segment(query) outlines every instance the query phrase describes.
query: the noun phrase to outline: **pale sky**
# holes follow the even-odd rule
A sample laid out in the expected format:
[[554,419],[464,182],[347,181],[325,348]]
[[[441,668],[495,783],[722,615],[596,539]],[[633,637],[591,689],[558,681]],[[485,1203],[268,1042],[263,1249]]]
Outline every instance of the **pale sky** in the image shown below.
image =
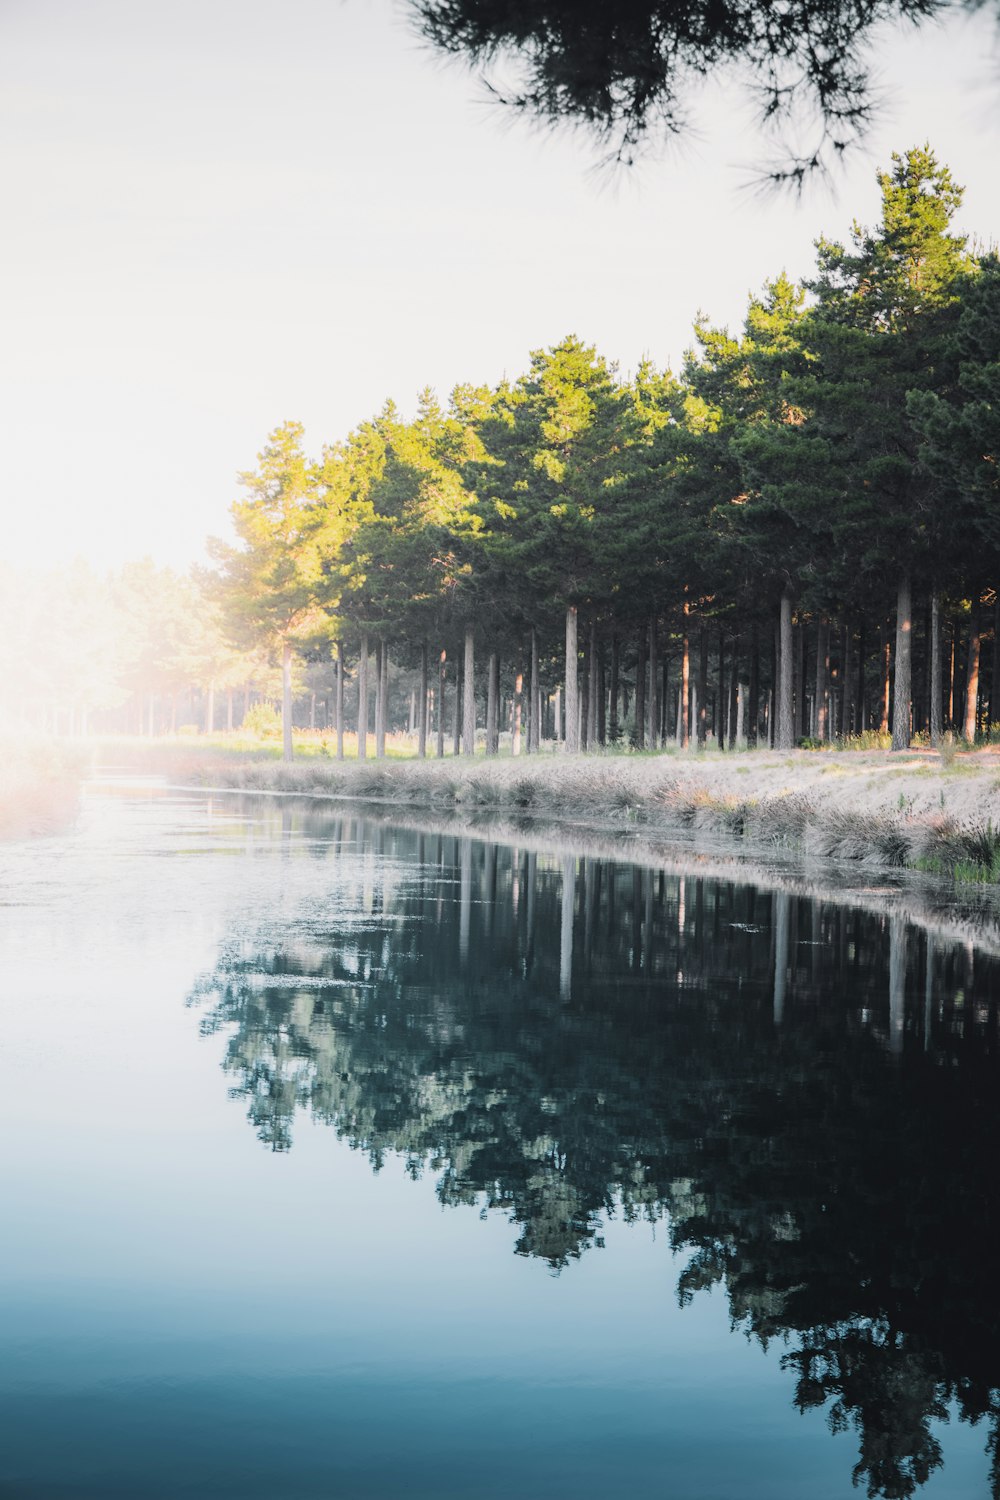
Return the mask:
[[876,169],[896,150],[928,140],[967,189],[961,227],[1000,241],[1000,61],[988,15],[890,36],[879,52],[885,101],[879,123],[832,188],[816,182],[800,201],[747,191],[751,166],[764,152],[734,78],[708,86],[697,104],[698,135],[630,173],[595,174],[596,147],[580,134],[547,134],[506,116],[459,65],[443,63],[414,38],[405,5],[370,0],[0,0],[0,184],[7,213],[0,245],[0,407],[4,492],[0,559],[34,567],[81,556],[103,568],[145,554],[180,567],[201,558],[206,534],[226,534],[238,470],[251,467],[270,430],[287,417],[305,422],[310,452],[345,434],[392,396],[407,414],[425,383],[445,397],[456,381],[492,381],[525,368],[529,352],[574,331],[627,371],[644,355],[677,367],[699,308],[718,323],[740,324],[748,293],[774,273],[807,274],[817,234],[845,237],[852,218],[877,219]]

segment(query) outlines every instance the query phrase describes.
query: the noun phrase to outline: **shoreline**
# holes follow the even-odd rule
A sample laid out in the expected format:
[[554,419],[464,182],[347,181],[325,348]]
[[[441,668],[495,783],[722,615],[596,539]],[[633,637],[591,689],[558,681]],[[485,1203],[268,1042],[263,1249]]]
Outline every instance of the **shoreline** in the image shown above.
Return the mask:
[[[282,762],[194,755],[187,746],[184,756],[167,756],[161,768],[171,788],[355,807],[377,820],[431,833],[445,831],[478,840],[496,839],[545,852],[614,859],[703,878],[746,881],[767,889],[899,916],[946,938],[1000,953],[1000,825],[1000,754],[985,751],[945,760],[926,752],[861,752],[839,755],[803,751],[684,756],[537,758],[495,761]],[[977,850],[997,859],[995,866],[975,862]]]

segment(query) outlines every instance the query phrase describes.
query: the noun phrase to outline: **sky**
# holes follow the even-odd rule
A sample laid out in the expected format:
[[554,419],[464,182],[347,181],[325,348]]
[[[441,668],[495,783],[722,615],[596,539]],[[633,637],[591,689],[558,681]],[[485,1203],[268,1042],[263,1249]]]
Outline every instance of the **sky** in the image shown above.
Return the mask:
[[812,182],[801,198],[755,191],[754,170],[768,153],[736,77],[715,78],[692,100],[696,131],[630,171],[599,171],[597,145],[577,131],[546,132],[501,110],[466,67],[442,60],[418,39],[401,0],[0,0],[0,189],[8,213],[0,243],[0,429],[4,482],[0,561],[34,570],[80,557],[102,570],[145,555],[179,568],[203,560],[206,535],[229,535],[228,510],[271,429],[288,418],[303,421],[312,455],[393,400],[407,414],[426,384],[444,397],[458,381],[492,382],[525,369],[530,352],[575,332],[628,373],[644,355],[677,369],[697,313],[738,328],[750,293],[779,272],[808,275],[818,234],[846,237],[852,220],[878,221],[877,169],[896,151],[927,140],[967,190],[960,225],[987,242],[1000,240],[1000,47],[989,12],[919,31],[886,30],[877,47],[881,108],[876,125],[833,183]]

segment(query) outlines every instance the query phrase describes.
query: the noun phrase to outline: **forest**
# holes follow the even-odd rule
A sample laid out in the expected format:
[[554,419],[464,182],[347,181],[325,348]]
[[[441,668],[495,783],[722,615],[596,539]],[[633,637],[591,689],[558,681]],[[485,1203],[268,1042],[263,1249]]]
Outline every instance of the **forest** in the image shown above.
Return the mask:
[[[292,724],[336,731],[341,756],[347,729],[357,729],[357,754],[385,754],[387,733],[409,729],[419,754],[511,750],[529,754],[555,742],[568,750],[840,743],[889,744],[987,739],[1000,712],[997,661],[1000,565],[1000,259],[955,229],[963,191],[927,145],[898,154],[879,176],[881,220],[873,229],[855,223],[844,242],[820,238],[812,276],[795,285],[783,272],[750,299],[739,334],[699,317],[679,374],[646,360],[627,378],[576,335],[532,353],[526,372],[493,385],[458,384],[445,405],[427,388],[409,421],[391,403],[311,459],[300,423],[287,420],[271,433],[231,510],[235,539],[210,543],[213,566],[183,578],[144,562],[100,580],[81,567],[50,583],[68,609],[40,611],[31,661],[8,664],[18,699],[42,727],[136,733],[233,728],[266,703],[281,704],[286,758],[292,755]],[[8,609],[30,608],[10,591]]]

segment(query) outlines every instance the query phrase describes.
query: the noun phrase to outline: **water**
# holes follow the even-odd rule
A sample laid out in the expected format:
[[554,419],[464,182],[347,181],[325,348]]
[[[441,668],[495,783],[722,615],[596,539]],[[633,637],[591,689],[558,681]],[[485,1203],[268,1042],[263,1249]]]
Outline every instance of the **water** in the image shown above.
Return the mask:
[[997,1271],[998,963],[894,918],[725,883],[549,852],[526,836],[520,849],[362,816],[110,785],[89,790],[79,824],[65,835],[0,848],[4,1230],[0,1242],[0,1496],[7,1500],[221,1497],[278,1500],[559,1500],[582,1493],[663,1495],[673,1500],[845,1500],[850,1495],[986,1497],[1000,1409]]

